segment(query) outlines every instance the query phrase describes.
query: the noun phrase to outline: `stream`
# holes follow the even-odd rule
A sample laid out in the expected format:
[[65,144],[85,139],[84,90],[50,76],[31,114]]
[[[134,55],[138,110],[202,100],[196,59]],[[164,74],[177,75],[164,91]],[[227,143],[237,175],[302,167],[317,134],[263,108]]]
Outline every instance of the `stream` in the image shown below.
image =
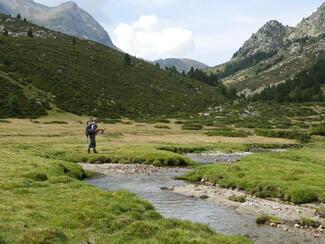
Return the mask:
[[[187,183],[181,180],[175,180],[175,177],[183,174],[188,169],[180,168],[171,168],[162,170],[149,175],[129,175],[114,173],[88,180],[89,183],[102,189],[109,191],[125,190],[134,193],[152,203],[156,210],[164,217],[185,220],[209,225],[212,229],[219,233],[227,235],[245,235],[249,237],[256,243],[266,244],[285,243],[291,244],[294,243],[320,243],[320,240],[304,236],[297,233],[286,232],[280,228],[276,228],[268,226],[258,226],[255,222],[256,216],[240,214],[235,209],[226,207],[201,199],[183,196],[171,191],[167,191],[161,190],[161,187],[171,187],[177,185],[183,185]],[[201,158],[199,155],[187,155],[198,162],[207,163],[207,158],[209,155],[204,154]],[[228,162],[239,161],[238,154],[230,154]],[[247,154],[239,154],[243,157]],[[214,162],[220,162],[217,158]],[[224,161],[225,154],[222,155]]]

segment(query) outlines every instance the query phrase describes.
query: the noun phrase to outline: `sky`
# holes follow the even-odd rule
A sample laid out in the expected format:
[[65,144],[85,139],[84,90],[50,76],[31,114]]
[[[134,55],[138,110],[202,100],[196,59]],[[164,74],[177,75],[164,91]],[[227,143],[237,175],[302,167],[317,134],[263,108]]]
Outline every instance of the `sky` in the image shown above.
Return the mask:
[[[191,58],[205,63],[212,66],[228,61],[247,39],[268,21],[275,19],[286,25],[295,26],[305,17],[311,15],[325,0],[201,0],[74,0],[78,5],[92,15],[107,31],[112,39],[114,44],[123,50],[135,56],[149,60],[155,60],[161,58]],[[66,1],[62,0],[33,0],[49,6],[55,6]]]

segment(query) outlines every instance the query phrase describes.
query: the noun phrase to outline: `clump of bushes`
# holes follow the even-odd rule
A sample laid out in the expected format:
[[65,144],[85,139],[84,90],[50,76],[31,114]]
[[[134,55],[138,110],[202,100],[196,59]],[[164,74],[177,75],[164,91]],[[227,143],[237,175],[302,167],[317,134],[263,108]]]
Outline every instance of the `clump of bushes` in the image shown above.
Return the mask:
[[266,215],[260,215],[262,216],[258,216],[256,220],[256,223],[260,225],[269,224],[281,224],[281,220],[274,216]]
[[157,122],[162,123],[171,123],[170,120],[166,119],[158,119]]
[[253,120],[247,119],[249,120],[246,120],[235,123],[236,127],[245,128],[249,128],[253,129],[257,128],[266,129],[270,129],[272,128],[272,124],[270,122],[266,121],[259,120],[257,119]]
[[282,122],[275,125],[275,127],[279,129],[289,129],[292,125],[290,122],[286,123],[287,122]]
[[11,123],[11,121],[7,120],[0,119],[0,123]]
[[233,195],[228,198],[228,199],[232,201],[237,202],[243,203],[246,202],[246,196],[242,195],[239,196]]
[[294,139],[298,140],[303,143],[305,143],[309,142],[311,138],[310,135],[307,134],[303,132],[300,132],[296,130],[272,130],[259,129],[255,130],[256,134],[260,136],[278,138],[283,138]]
[[247,149],[247,151],[263,150],[278,149],[292,149],[304,147],[300,144],[272,144],[254,143],[252,144],[248,144],[246,145]]
[[40,172],[34,172],[30,173],[26,176],[29,178],[36,181],[47,181],[48,179],[48,177],[46,173]]
[[186,124],[186,122],[182,120],[178,120],[174,123],[177,124]]
[[182,130],[202,130],[204,127],[202,125],[198,124],[186,124],[182,126]]
[[208,148],[202,147],[190,147],[172,146],[162,146],[157,148],[159,150],[160,150],[172,152],[180,154],[189,153],[196,153],[203,152],[208,150]]
[[287,196],[285,196],[285,200],[289,200],[294,203],[299,204],[309,203],[318,201],[318,197],[316,193],[311,189],[307,188],[297,188],[289,191]]
[[282,198],[283,196],[283,194],[281,190],[277,187],[273,185],[267,184],[263,185],[263,186],[261,185],[257,186],[251,189],[250,191],[253,195],[254,193],[256,197],[262,198],[277,197]]
[[300,219],[298,223],[300,226],[309,227],[317,228],[322,224],[318,221],[310,218],[304,217]]
[[68,122],[64,121],[48,121],[46,122],[42,123],[44,124],[68,124]]
[[153,128],[162,129],[172,129],[168,126],[164,125],[157,125]]
[[235,130],[227,127],[223,127],[225,128],[222,128],[211,130],[206,133],[206,135],[211,136],[217,136],[234,137],[247,137],[252,134],[251,133],[247,131],[239,130]]
[[325,136],[325,123],[321,123],[323,124],[320,124],[312,128],[311,134],[314,135]]
[[73,178],[77,179],[82,180],[85,178],[86,178],[86,174],[84,170],[78,165],[74,163],[67,163],[63,162],[58,165],[58,166],[60,170],[61,171],[68,176],[72,178]]

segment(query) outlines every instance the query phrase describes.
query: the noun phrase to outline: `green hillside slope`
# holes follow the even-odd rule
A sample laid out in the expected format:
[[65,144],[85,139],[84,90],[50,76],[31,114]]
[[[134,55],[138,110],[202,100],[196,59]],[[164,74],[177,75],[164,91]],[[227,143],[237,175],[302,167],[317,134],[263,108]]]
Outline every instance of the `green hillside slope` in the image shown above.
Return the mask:
[[47,114],[45,109],[48,108],[48,103],[40,99],[36,99],[32,96],[27,96],[23,86],[14,80],[8,77],[6,73],[0,71],[0,118],[9,116],[12,117],[36,117]]
[[[198,112],[207,107],[217,103],[219,98],[216,89],[200,82],[189,79],[185,77],[158,69],[153,65],[133,57],[130,65],[125,65],[124,54],[96,43],[83,40],[77,40],[75,46],[72,40],[72,37],[30,24],[4,15],[0,15],[0,25],[2,29],[2,35],[0,35],[0,69],[25,86],[30,85],[52,94],[53,101],[60,109],[78,114],[85,114],[106,117],[113,117],[126,116],[130,117],[149,116],[173,116],[179,113]],[[32,29],[33,37],[27,37],[28,29]]]

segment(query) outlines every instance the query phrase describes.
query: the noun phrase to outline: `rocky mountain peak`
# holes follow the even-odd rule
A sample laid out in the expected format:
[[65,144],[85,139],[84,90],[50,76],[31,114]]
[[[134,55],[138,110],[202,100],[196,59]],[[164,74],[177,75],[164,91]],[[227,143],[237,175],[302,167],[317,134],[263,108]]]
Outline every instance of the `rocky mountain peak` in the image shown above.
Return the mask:
[[310,17],[306,18],[305,18],[299,23],[294,31],[290,34],[289,39],[293,40],[302,38],[307,37],[316,37],[320,35],[325,33],[325,1],[317,10],[317,11],[313,13]]
[[268,53],[266,54],[274,53],[278,51],[283,47],[284,43],[284,38],[288,30],[288,28],[281,23],[275,20],[271,20],[262,27],[254,34],[253,34],[251,38],[245,42],[243,46],[239,50],[239,51],[234,54],[234,58],[243,58],[254,55],[258,53]]
[[280,22],[276,20],[271,20],[267,22],[259,31],[272,30],[278,30],[280,31],[285,30],[285,26]]
[[113,44],[108,34],[102,26],[88,13],[84,10],[78,7],[76,3],[72,1],[65,2],[56,7],[49,7],[30,0],[0,0],[0,13],[15,15],[20,14],[29,21],[35,24],[44,26],[50,29],[85,39],[92,40],[103,44],[113,48],[117,48]]
[[71,1],[66,1],[68,2],[65,2],[59,5],[58,7],[61,8],[71,9],[75,9],[79,8],[77,4],[75,2]]

